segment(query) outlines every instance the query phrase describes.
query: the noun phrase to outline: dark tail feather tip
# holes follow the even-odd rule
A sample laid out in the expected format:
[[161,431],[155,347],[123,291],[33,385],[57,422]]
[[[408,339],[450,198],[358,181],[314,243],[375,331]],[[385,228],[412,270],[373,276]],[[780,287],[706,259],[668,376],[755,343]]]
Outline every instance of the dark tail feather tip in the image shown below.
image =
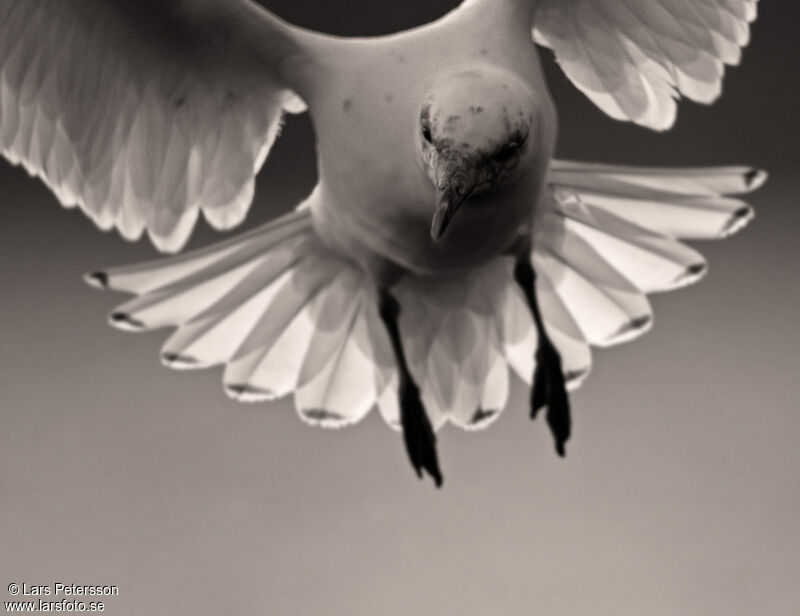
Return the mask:
[[91,286],[100,289],[109,289],[108,281],[109,283],[108,276],[105,272],[101,271],[94,272],[88,273],[83,276],[85,282]]
[[171,352],[164,352],[161,356],[162,364],[169,367],[179,369],[186,369],[198,367],[201,367],[200,361],[190,356]]
[[768,174],[763,169],[751,168],[746,172],[744,176],[746,187],[749,189],[755,189],[759,187],[767,180]]
[[110,315],[110,322],[114,325],[123,329],[132,330],[140,330],[145,328],[145,324],[141,321],[137,320],[126,313],[120,312],[115,312]]
[[720,232],[720,237],[726,237],[738,231],[749,223],[754,215],[754,211],[752,207],[748,205],[745,205],[734,211]]
[[471,418],[469,422],[471,426],[477,426],[484,422],[489,420],[495,416],[499,412],[496,410],[485,410],[479,407],[475,412]]
[[690,284],[697,281],[707,273],[707,264],[703,262],[699,262],[688,266],[675,278],[674,283],[675,286],[679,287]]

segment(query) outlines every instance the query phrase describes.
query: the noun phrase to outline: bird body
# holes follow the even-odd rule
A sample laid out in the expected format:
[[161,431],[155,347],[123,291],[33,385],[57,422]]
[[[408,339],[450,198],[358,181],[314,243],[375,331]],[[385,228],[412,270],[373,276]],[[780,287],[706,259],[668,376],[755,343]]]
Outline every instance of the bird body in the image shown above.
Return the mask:
[[766,175],[749,167],[656,169],[554,160],[557,120],[533,40],[552,49],[568,77],[608,115],[660,130],[670,127],[679,95],[708,103],[719,93],[724,65],[737,62],[755,14],[755,0],[681,0],[664,13],[665,0],[632,4],[608,0],[469,0],[436,22],[390,36],[344,39],[293,27],[248,0],[149,0],[140,4],[103,0],[6,0],[0,7],[0,151],[45,181],[65,207],[79,206],[102,229],[116,228],[131,241],[146,231],[159,249],[174,253],[183,246],[200,212],[213,227],[227,230],[243,220],[252,198],[255,177],[277,135],[282,114],[308,111],[316,134],[319,183],[297,210],[236,238],[160,261],[105,270],[86,276],[91,284],[135,295],[111,314],[111,324],[131,331],[176,327],[162,349],[162,362],[178,370],[223,365],[226,392],[239,401],[261,401],[292,394],[301,418],[315,425],[338,427],[358,422],[375,406],[392,427],[401,428],[412,465],[441,483],[433,431],[448,421],[468,430],[488,426],[507,404],[510,372],[532,385],[531,416],[544,407],[560,455],[571,430],[566,388],[578,387],[591,368],[591,347],[622,343],[648,330],[652,316],[646,293],[674,289],[701,278],[706,266],[701,255],[678,240],[724,237],[742,227],[753,213],[737,196],[759,187]]
[[[303,81],[294,85],[308,105],[318,140],[319,183],[309,202],[316,231],[331,249],[358,261],[361,266],[373,272],[397,272],[397,266],[419,274],[468,268],[506,251],[525,222],[529,221],[541,190],[555,140],[556,117],[535,47],[529,44],[531,3],[496,2],[488,12],[486,1],[467,3],[432,24],[389,36],[359,39],[314,38],[307,56],[292,61],[302,66]],[[537,149],[537,163],[513,189],[490,195],[485,203],[455,220],[457,228],[444,242],[433,244],[428,236],[435,194],[417,157],[420,106],[435,85],[464,71],[491,76],[496,90],[506,86],[500,73],[506,72],[506,80],[525,85],[540,130],[532,146]],[[480,98],[465,97],[463,110],[453,109],[451,117],[476,108],[487,115],[492,108]],[[502,204],[504,215],[498,217],[491,204]],[[374,156],[390,147],[393,156]],[[474,84],[466,84],[470,95],[475,93]]]

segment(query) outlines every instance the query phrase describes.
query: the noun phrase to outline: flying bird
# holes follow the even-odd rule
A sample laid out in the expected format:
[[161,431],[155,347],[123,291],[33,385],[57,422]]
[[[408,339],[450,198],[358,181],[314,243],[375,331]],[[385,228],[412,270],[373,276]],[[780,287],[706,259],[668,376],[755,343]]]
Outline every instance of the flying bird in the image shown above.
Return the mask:
[[110,324],[129,331],[175,328],[160,352],[164,365],[181,370],[223,365],[225,391],[238,401],[255,402],[293,394],[299,417],[314,425],[338,427],[359,422],[375,406],[391,427],[401,430],[415,472],[442,483],[434,433],[447,421],[470,431],[491,424],[506,405],[511,372],[532,386],[530,415],[544,412],[561,456],[572,428],[567,390],[579,386],[591,369],[591,349],[630,340],[649,329],[652,311],[645,294],[682,287],[702,277],[706,264],[698,252],[678,240],[726,237],[750,220],[752,209],[737,196],[757,188],[767,176],[751,167],[643,168],[555,160],[557,118],[541,67],[539,46],[550,50],[568,78],[609,116],[658,131],[672,126],[680,97],[709,104],[719,95],[725,65],[737,64],[756,13],[756,0],[468,0],[437,21],[389,36],[343,39],[292,26],[250,0],[1,0],[0,5],[0,148],[5,157],[45,182],[64,206],[81,208],[102,230],[116,229],[131,242],[146,233],[159,251],[181,250],[201,213],[214,229],[230,229],[243,221],[253,197],[254,179],[278,134],[284,113],[309,113],[317,140],[318,183],[296,210],[252,231],[199,250],[143,264],[97,271],[85,277],[96,286],[134,295],[111,314]]

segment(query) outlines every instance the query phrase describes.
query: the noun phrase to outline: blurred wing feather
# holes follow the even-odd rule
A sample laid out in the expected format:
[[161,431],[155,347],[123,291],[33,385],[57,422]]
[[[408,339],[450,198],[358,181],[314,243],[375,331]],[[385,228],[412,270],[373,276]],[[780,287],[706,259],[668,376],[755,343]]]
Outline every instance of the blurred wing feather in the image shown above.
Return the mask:
[[632,121],[655,130],[665,130],[673,124],[676,114],[676,100],[683,96],[700,103],[712,103],[719,95],[725,66],[739,63],[742,47],[749,42],[749,24],[756,18],[756,0],[541,0],[534,15],[533,34],[535,42],[552,49],[558,62],[571,81],[608,115],[620,120]]
[[159,249],[173,252],[184,246],[200,211],[214,228],[227,229],[242,221],[252,199],[255,176],[276,136],[284,106],[298,111],[297,98],[277,77],[280,62],[293,48],[290,30],[247,0],[178,2],[162,0],[4,0],[0,9],[0,150],[6,158],[44,180],[65,207],[79,206],[102,230],[117,228],[126,239],[136,240],[145,230]]

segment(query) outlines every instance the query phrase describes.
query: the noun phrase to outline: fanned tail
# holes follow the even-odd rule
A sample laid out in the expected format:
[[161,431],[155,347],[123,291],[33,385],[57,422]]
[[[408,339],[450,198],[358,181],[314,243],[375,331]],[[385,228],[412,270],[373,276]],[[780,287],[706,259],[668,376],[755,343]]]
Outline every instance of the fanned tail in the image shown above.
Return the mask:
[[[339,427],[360,421],[375,405],[392,428],[400,428],[398,393],[399,378],[388,337],[378,312],[377,288],[363,271],[330,253],[316,238],[308,210],[298,210],[247,234],[180,256],[92,273],[85,278],[92,285],[136,295],[112,311],[109,323],[125,331],[143,331],[167,327],[175,328],[162,347],[161,362],[172,369],[189,370],[224,365],[224,387],[229,396],[243,402],[257,402],[294,394],[295,406],[304,421],[326,427]],[[535,340],[530,317],[519,290],[510,281],[512,260],[504,257],[469,273],[429,278],[406,277],[392,291],[401,303],[400,328],[411,371],[417,381],[432,424],[438,429],[448,420],[466,429],[481,427],[495,419],[507,402],[510,365],[529,378]]]
[[174,369],[196,369],[225,364],[224,381],[226,392],[238,401],[251,402],[273,399],[294,392],[297,408],[302,418],[314,424],[336,427],[359,421],[369,411],[388,384],[391,354],[382,337],[370,286],[360,271],[326,251],[313,232],[308,210],[297,211],[242,236],[206,248],[172,258],[90,274],[86,280],[95,285],[137,295],[117,308],[110,317],[111,324],[123,330],[138,331],[167,327],[177,328],[162,347],[161,362]]
[[[300,417],[310,423],[332,428],[356,423],[376,405],[389,425],[399,429],[398,375],[388,337],[378,313],[376,288],[365,272],[329,252],[315,236],[308,210],[299,210],[241,236],[172,258],[87,275],[90,284],[136,295],[113,311],[110,323],[122,329],[135,331],[176,327],[162,348],[162,363],[174,369],[195,369],[224,364],[224,386],[230,397],[249,403],[293,394]],[[533,257],[539,303],[550,338],[559,351],[568,385],[578,387],[591,368],[590,345],[606,346],[633,339],[648,329],[652,316],[646,293],[672,289],[696,281],[706,269],[701,255],[678,240],[723,237],[742,227],[753,214],[747,203],[731,196],[756,189],[766,178],[763,173],[743,168],[693,169],[643,169],[553,161],[550,173],[550,198],[536,222]],[[509,367],[530,385],[537,341],[529,308],[513,276],[514,258],[508,255],[467,272],[431,277],[406,276],[391,290],[400,304],[400,331],[409,364],[434,428],[449,421],[465,429],[482,428],[496,419],[508,401]]]

